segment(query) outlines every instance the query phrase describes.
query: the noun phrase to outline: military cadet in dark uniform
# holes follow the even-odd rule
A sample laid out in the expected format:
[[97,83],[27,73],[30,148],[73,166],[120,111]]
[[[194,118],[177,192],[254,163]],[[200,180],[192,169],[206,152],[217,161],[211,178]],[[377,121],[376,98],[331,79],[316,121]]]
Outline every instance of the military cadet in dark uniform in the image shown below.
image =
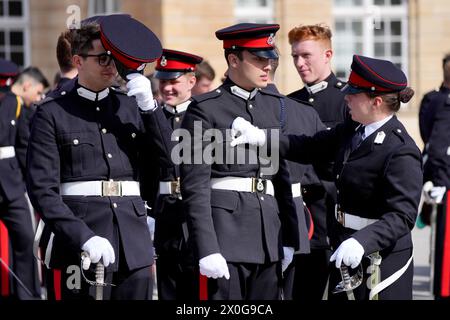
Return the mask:
[[[343,94],[340,90],[345,84],[336,78],[331,69],[331,60],[333,55],[331,39],[331,30],[325,25],[307,25],[293,28],[288,35],[294,64],[304,84],[303,88],[287,95],[292,98],[309,103],[317,112],[321,120],[330,129],[348,118],[348,113]],[[311,254],[296,256],[294,262],[297,266],[295,292],[295,299],[321,300],[327,283],[329,259],[331,252],[327,235],[327,216],[332,217],[336,201],[335,188],[333,182],[319,179],[315,170],[310,165],[302,180],[302,191],[305,203],[311,212],[314,223],[314,232],[311,241]]]
[[[280,113],[280,123],[284,134],[304,134],[310,136],[326,128],[320,119],[316,111],[308,105],[287,97],[279,97]],[[304,203],[301,191],[301,185],[307,178],[306,173],[313,170],[312,166],[289,161],[287,161],[292,185],[292,189],[293,199],[296,207],[299,226],[300,248],[295,252],[294,261],[298,254],[310,254],[310,239],[313,233],[314,227],[311,214]],[[297,290],[301,289],[301,285],[294,282],[303,278],[299,276],[295,277],[295,263],[291,263],[283,273],[283,299],[286,300],[297,298]],[[275,72],[278,66],[278,58],[271,60],[270,82],[265,89],[271,90],[278,94],[280,93],[273,81],[275,77]]]
[[428,143],[433,127],[435,117],[437,108],[445,101],[447,97],[450,92],[450,73],[448,65],[450,64],[450,54],[447,54],[443,59],[443,68],[444,78],[443,82],[439,88],[426,93],[422,99],[419,110],[419,124],[420,134],[423,141],[425,145]]
[[[139,162],[141,153],[148,151],[154,154],[159,147],[151,137],[159,132],[154,129],[154,110],[157,106],[152,98],[149,80],[139,73],[147,63],[155,60],[161,55],[162,49],[159,41],[154,34],[141,23],[125,15],[106,16],[96,23],[82,25],[77,31],[72,46],[73,59],[78,71],[78,77],[62,87],[57,97],[46,99],[39,106],[32,123],[32,131],[28,151],[28,188],[33,205],[42,216],[45,225],[50,231],[43,256],[52,273],[48,286],[49,298],[58,299],[90,299],[96,290],[95,298],[114,299],[152,299],[152,279],[150,267],[153,262],[152,243],[146,221],[146,210],[140,194],[139,179]],[[81,266],[87,279],[94,280],[94,264],[101,262],[106,267],[104,281],[115,286],[105,286],[103,294],[80,278],[80,255],[83,251],[86,255]],[[127,79],[128,96],[110,88],[118,72]]]
[[[430,190],[425,194],[429,206],[437,206],[436,216],[431,218],[436,221],[431,225],[435,234],[435,243],[431,244],[434,256],[434,260],[432,264],[434,277],[433,282],[433,293],[436,299],[450,299],[450,257],[448,245],[450,242],[450,229],[449,225],[450,217],[450,197],[449,193],[450,187],[450,112],[450,55],[447,55],[444,59],[443,67],[444,71],[444,81],[439,92],[428,93],[423,99],[421,107],[421,131],[422,137],[428,146],[425,151],[427,160],[424,159],[424,180],[428,183],[432,183]],[[424,215],[423,209],[421,215]]]
[[[282,136],[280,140],[280,154],[291,160],[314,163],[334,158],[334,172],[338,198],[334,223],[329,230],[331,245],[335,250],[330,260],[335,262],[336,267],[349,266],[355,269],[361,262],[364,275],[361,285],[351,292],[337,294],[330,297],[337,297],[363,299],[412,299],[413,262],[412,264],[413,245],[411,238],[411,231],[415,223],[422,184],[421,155],[416,145],[394,114],[400,107],[400,102],[408,102],[414,93],[407,85],[407,79],[403,72],[389,61],[354,55],[349,83],[343,88],[352,119],[360,124],[356,129],[352,121],[340,124],[333,129],[320,132],[312,137],[302,136]],[[261,130],[242,120],[236,118],[231,127],[242,134],[236,140],[240,143],[255,141],[252,136],[261,136]],[[341,280],[339,269],[333,269],[335,278]],[[330,280],[330,284],[333,289],[336,283]],[[258,139],[262,147],[265,139]]]
[[[278,168],[268,167],[257,158],[255,148],[242,148],[238,151],[246,157],[239,157],[230,146],[231,134],[229,129],[232,120],[237,116],[245,118],[261,128],[280,128],[279,94],[262,89],[268,84],[269,59],[276,57],[273,37],[279,28],[277,24],[257,24],[243,23],[216,31],[217,38],[222,40],[228,65],[228,76],[223,84],[214,91],[194,97],[187,111],[182,125],[194,139],[191,149],[183,152],[184,162],[181,166],[181,188],[184,206],[188,217],[189,237],[193,240],[200,268],[200,273],[212,279],[208,279],[208,293],[210,299],[226,299],[247,300],[280,298],[281,273],[291,261],[294,250],[298,248],[298,229],[295,208],[292,199],[291,186],[285,161],[280,161]],[[194,133],[206,134],[203,138],[195,139]],[[192,157],[190,164],[186,158],[190,151]],[[210,140],[214,140],[212,150]],[[272,159],[272,166],[277,162]]]
[[[9,86],[18,73],[18,67],[10,61],[0,59],[0,81],[1,85],[0,110],[0,220],[6,225],[6,230],[0,225],[1,252],[5,252],[5,256],[1,256],[2,261],[1,266],[2,273],[1,282],[1,296],[10,295],[19,299],[33,299],[40,298],[40,289],[37,277],[37,267],[33,252],[33,229],[31,216],[25,195],[25,186],[24,179],[19,162],[17,149],[19,138],[19,124],[24,121],[23,106],[23,100],[12,92]],[[14,276],[3,276],[3,272],[9,273],[5,265],[13,265]],[[10,239],[12,248],[12,264],[9,263],[9,243],[8,238]],[[33,86],[30,82],[28,86],[29,91],[33,92]],[[13,280],[13,286],[9,289],[9,279]],[[7,229],[9,237],[5,234]]]
[[[157,256],[157,275],[158,295],[160,300],[194,300],[199,298],[199,281],[198,266],[194,261],[192,252],[187,245],[188,235],[185,215],[181,199],[180,186],[180,169],[178,164],[172,163],[169,167],[163,163],[156,167],[160,170],[155,176],[159,186],[159,195],[153,207],[153,215],[156,219],[154,244]],[[195,72],[197,64],[203,61],[201,57],[189,53],[167,49],[163,49],[163,53],[156,66],[154,75],[159,81],[159,89],[163,103],[162,107],[168,125],[176,132],[180,127],[186,111],[191,101],[191,91],[196,82]],[[171,141],[171,134],[165,138]]]

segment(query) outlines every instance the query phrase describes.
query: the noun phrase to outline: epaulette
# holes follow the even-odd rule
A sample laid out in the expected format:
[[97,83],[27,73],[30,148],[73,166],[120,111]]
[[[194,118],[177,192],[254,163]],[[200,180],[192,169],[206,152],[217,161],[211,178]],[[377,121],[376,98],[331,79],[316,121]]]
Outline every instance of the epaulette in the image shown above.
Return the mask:
[[263,88],[262,88],[258,90],[260,91],[260,92],[264,94],[274,96],[280,98],[286,97],[285,96],[279,93],[269,90],[267,90]]
[[397,127],[392,130],[395,135],[399,137],[399,138],[403,143],[405,142],[405,138],[404,133],[402,129]]
[[334,86],[339,89],[341,89],[344,85],[345,87],[346,82],[344,81],[342,81],[338,79],[338,80],[335,84]]
[[222,95],[223,89],[219,88],[218,88],[214,90],[203,94],[197,95],[192,97],[192,100],[198,103],[201,102],[211,99],[214,99]]
[[111,90],[116,93],[119,94],[127,95],[127,92],[119,87],[110,87]]
[[312,107],[313,107],[313,104],[307,101],[302,100],[295,98],[291,96],[288,96],[287,98],[299,103]]
[[[65,96],[65,91],[59,92],[61,91],[53,91],[42,100],[36,103],[36,106],[41,106],[49,102],[56,100]],[[64,94],[61,93],[64,92]]]

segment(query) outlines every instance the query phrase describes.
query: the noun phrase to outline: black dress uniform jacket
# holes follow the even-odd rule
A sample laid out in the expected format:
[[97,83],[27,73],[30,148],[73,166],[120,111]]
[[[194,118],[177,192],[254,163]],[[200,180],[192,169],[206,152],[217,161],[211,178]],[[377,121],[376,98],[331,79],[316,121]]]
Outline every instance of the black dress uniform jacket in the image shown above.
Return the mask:
[[6,92],[0,100],[0,147],[13,147],[15,152],[15,156],[7,158],[0,159],[0,218],[7,227],[13,251],[12,257],[14,274],[22,281],[23,285],[16,284],[16,279],[13,280],[13,294],[20,299],[32,299],[39,298],[40,294],[40,287],[37,275],[37,266],[33,254],[33,233],[32,218],[27,201],[25,197],[25,186],[24,177],[19,163],[20,143],[25,120],[20,98],[10,92]]
[[[363,247],[366,255],[380,250],[382,256],[397,251],[412,248],[411,231],[415,223],[422,182],[421,155],[416,145],[401,123],[393,116],[390,120],[364,140],[356,150],[350,152],[350,143],[354,130],[354,124],[349,122],[339,125],[334,129],[321,132],[311,138],[296,136],[282,137],[280,145],[281,154],[292,160],[311,162],[327,159],[335,159],[334,168],[335,182],[338,194],[338,207],[344,212],[365,218],[380,220],[358,231],[345,228],[336,221],[336,225],[332,230],[331,237],[332,247],[337,248],[340,243],[351,236],[355,238]],[[385,134],[385,138],[381,143],[374,140],[382,130]]]
[[[280,117],[283,134],[291,134],[311,136],[320,131],[326,129],[325,125],[321,121],[316,111],[311,106],[284,96],[280,101]],[[293,198],[296,205],[299,222],[300,250],[296,253],[310,253],[310,248],[308,234],[310,226],[310,214],[306,214],[303,202],[303,197]],[[301,164],[296,162],[287,161],[291,182],[293,184],[310,184],[312,176],[316,177],[316,182],[320,183],[313,169],[312,165]],[[275,85],[269,84],[266,89],[279,93]]]
[[436,298],[450,298],[450,280],[449,282],[450,259],[448,252],[447,245],[450,241],[449,227],[450,213],[450,152],[450,89],[441,88],[440,92],[435,94],[431,101],[430,110],[432,107],[434,114],[431,120],[432,128],[429,135],[426,152],[428,157],[424,164],[424,181],[431,181],[436,186],[446,187],[446,190],[442,202],[437,208],[436,220],[433,226],[435,228],[435,242],[430,245],[435,246],[434,267],[433,292]]
[[[177,194],[159,194],[154,204],[152,214],[156,219],[154,244],[157,253],[160,254],[163,252],[177,251],[186,244],[187,238],[187,229],[185,216],[181,199]],[[152,177],[157,182],[153,184],[157,186],[159,181],[177,181],[180,176],[180,170],[179,165],[172,162],[170,165],[163,163],[158,166],[159,172]],[[175,108],[168,106],[163,106],[162,110],[168,126],[173,130],[179,129],[185,114],[185,110],[177,113]],[[169,140],[166,144],[175,146],[176,142],[171,140],[171,135],[164,137]]]
[[420,106],[419,113],[419,124],[420,134],[422,139],[425,144],[427,144],[430,138],[430,136],[433,130],[434,120],[437,113],[437,109],[441,106],[444,105],[447,98],[450,93],[450,88],[441,85],[440,88],[426,93],[422,99]]
[[[309,166],[304,175],[302,182],[302,193],[305,201],[312,211],[314,223],[314,233],[311,242],[311,248],[316,249],[329,247],[327,240],[327,215],[331,214],[332,207],[335,201],[335,188],[331,181],[328,181],[327,170],[331,169],[324,166],[320,167],[320,173]],[[288,97],[310,104],[313,109],[319,114],[320,119],[327,128],[332,128],[348,119],[348,110],[344,98],[344,94],[339,91],[346,83],[341,81],[332,73],[323,81],[327,83],[327,87],[314,93],[310,93],[306,87],[289,94]],[[322,179],[317,176],[320,174]],[[322,211],[328,209],[328,212]]]
[[[210,179],[230,176],[239,177],[260,177],[260,164],[241,164],[222,162],[209,165],[203,161],[199,164],[189,164],[185,163],[181,165],[181,190],[190,228],[190,235],[193,239],[198,257],[201,258],[214,253],[221,253],[228,262],[263,264],[282,260],[282,245],[299,248],[298,231],[296,213],[292,198],[291,185],[285,161],[281,160],[278,171],[275,175],[262,177],[272,180],[275,188],[275,198],[267,194],[211,189]],[[195,126],[202,124],[202,131],[217,127],[222,133],[223,141],[217,142],[225,155],[232,149],[229,145],[231,140],[230,133],[226,131],[236,117],[240,116],[261,128],[280,128],[279,95],[268,91],[255,89],[248,100],[233,94],[231,89],[236,85],[229,78],[218,89],[209,93],[194,97],[185,116],[182,126],[193,135]],[[204,140],[203,148],[209,143]]]
[[[17,129],[20,121],[16,116],[18,100],[17,102],[17,96],[8,91],[0,101],[0,147],[11,146],[16,146],[19,134]],[[20,197],[23,197],[25,192],[25,186],[22,173],[20,169],[19,161],[17,157],[11,157],[13,158],[1,159],[0,162],[0,168],[1,172],[0,185],[1,190],[0,196],[5,198],[6,200],[11,201]]]
[[[104,237],[110,241],[116,253],[116,262],[110,267],[112,271],[118,270],[119,259],[124,259],[129,270],[151,265],[153,261],[152,243],[146,221],[146,210],[141,196],[108,197],[92,196],[60,196],[60,183],[97,180],[138,181],[140,174],[139,169],[140,157],[147,152],[151,155],[163,149],[161,140],[155,143],[159,130],[151,130],[157,126],[155,118],[160,113],[140,112],[134,99],[110,88],[94,95],[93,100],[80,96],[77,91],[80,87],[76,78],[58,92],[54,92],[55,97],[46,99],[38,106],[33,122],[27,157],[28,171],[27,183],[31,201],[37,211],[41,213],[46,226],[54,233],[53,246],[50,267],[59,268],[80,260],[81,245],[95,235]],[[123,254],[119,252],[119,248],[123,248]]]

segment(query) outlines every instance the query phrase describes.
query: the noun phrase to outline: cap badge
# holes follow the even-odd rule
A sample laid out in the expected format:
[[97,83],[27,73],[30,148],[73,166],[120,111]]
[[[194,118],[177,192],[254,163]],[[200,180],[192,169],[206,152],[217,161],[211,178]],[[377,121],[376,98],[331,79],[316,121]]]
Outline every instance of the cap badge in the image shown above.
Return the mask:
[[137,66],[137,71],[140,71],[144,69],[146,65],[146,63],[143,63],[145,64],[141,64],[138,68]]
[[374,141],[375,144],[382,144],[386,136],[387,135],[383,132],[385,131],[381,131],[379,132],[378,132]]
[[274,45],[275,42],[274,35],[275,34],[271,33],[267,40],[267,44],[272,45]]
[[165,56],[162,56],[161,60],[160,65],[164,67],[167,65],[167,60]]

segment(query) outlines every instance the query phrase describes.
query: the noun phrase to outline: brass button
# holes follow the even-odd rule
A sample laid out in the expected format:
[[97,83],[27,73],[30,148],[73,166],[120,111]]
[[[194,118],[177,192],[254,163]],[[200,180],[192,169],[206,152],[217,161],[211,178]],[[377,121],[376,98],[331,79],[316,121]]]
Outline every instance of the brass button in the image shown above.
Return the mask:
[[108,158],[112,158],[112,154],[108,153],[107,156]]
[[176,122],[179,122],[180,120],[179,116],[178,118],[177,116],[175,119]]
[[136,137],[136,133],[133,132],[131,135],[132,138],[135,138]]
[[107,129],[105,128],[104,128],[101,130],[103,134],[106,134],[107,133]]
[[264,197],[262,196],[259,198],[263,201],[264,201]]
[[79,140],[78,139],[74,139],[73,142],[74,145],[78,145],[79,144]]
[[96,111],[100,111],[100,108],[98,107],[96,107]]
[[12,124],[14,126],[16,122],[14,121],[16,120],[11,120],[10,124],[11,122],[11,126]]
[[117,208],[118,204],[117,206],[117,203],[113,203],[113,207],[116,208]]

